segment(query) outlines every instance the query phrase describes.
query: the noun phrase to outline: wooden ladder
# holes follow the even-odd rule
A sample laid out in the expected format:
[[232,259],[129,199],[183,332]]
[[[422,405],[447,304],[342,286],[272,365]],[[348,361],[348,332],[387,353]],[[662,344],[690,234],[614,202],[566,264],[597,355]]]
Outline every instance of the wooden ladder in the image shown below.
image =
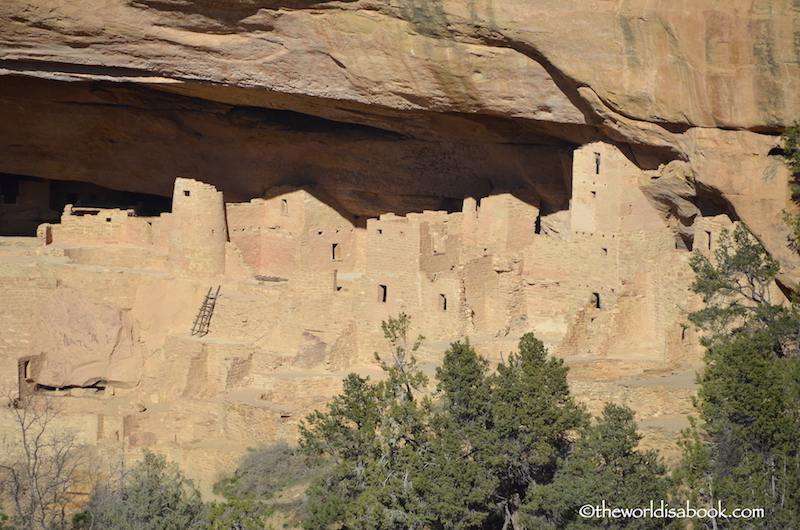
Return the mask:
[[217,286],[216,292],[212,293],[213,287],[210,287],[203,303],[195,319],[191,332],[191,336],[205,336],[209,331],[209,325],[220,290],[221,286]]

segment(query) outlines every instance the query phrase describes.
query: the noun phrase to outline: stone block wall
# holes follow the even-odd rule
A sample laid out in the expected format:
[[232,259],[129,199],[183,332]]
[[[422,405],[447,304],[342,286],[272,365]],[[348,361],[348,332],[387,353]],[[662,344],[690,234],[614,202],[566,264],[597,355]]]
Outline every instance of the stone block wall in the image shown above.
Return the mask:
[[695,228],[694,249],[707,257],[712,257],[717,248],[717,241],[723,229],[731,231],[735,228],[734,224],[728,216],[723,214],[712,217],[706,217],[698,219],[695,224]]
[[58,285],[58,280],[51,278],[31,278],[19,276],[0,276],[0,298],[3,302],[4,307],[13,309],[0,312],[0,359],[2,363],[0,370],[0,384],[10,387],[17,387],[17,359],[28,355],[32,343],[33,323],[33,316],[43,301],[55,291]]
[[308,246],[307,262],[310,270],[327,271],[336,270],[343,273],[353,272],[356,266],[357,248],[356,228],[350,224],[323,228],[319,227],[309,227],[306,234],[306,239]]
[[225,244],[228,238],[225,210],[222,193],[212,186],[204,183],[178,177],[175,182],[173,197],[169,245],[169,256],[170,272],[177,276],[210,276],[225,273]]
[[40,225],[38,232],[42,244],[63,244],[98,245],[107,244],[152,247],[166,252],[168,242],[169,214],[163,214],[159,217],[136,217],[133,209],[75,207],[67,205],[62,214],[60,224],[48,224]]
[[419,287],[420,277],[420,260],[421,240],[420,225],[405,218],[392,215],[385,215],[377,220],[369,220],[367,224],[367,264],[366,269],[368,281],[366,288],[366,299],[369,304],[369,318],[380,321],[396,315],[401,311],[411,314],[419,314],[421,303]]
[[475,244],[489,252],[518,251],[532,243],[535,234],[536,222],[539,213],[538,200],[534,197],[527,197],[533,204],[524,201],[512,193],[506,192],[488,196],[481,200],[478,210]]

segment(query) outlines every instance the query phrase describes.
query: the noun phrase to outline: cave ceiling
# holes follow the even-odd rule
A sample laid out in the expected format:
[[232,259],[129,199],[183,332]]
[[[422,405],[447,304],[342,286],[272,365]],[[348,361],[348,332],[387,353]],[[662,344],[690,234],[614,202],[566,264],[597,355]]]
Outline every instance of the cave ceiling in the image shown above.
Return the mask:
[[175,175],[193,178],[216,185],[233,202],[262,196],[274,185],[321,185],[350,212],[361,216],[445,208],[468,196],[483,197],[498,189],[534,188],[540,198],[558,209],[568,203],[571,149],[599,135],[594,127],[471,114],[372,109],[367,106],[278,94],[273,97],[255,89],[207,86],[166,86],[105,81],[69,81],[20,76],[0,77],[0,121],[16,124],[5,132],[1,172],[54,179],[87,181],[115,189],[169,196]]
[[569,207],[571,152],[579,145],[598,140],[614,143],[642,169],[657,170],[672,160],[687,164],[684,172],[706,195],[719,197],[800,280],[796,256],[787,249],[782,211],[788,207],[787,174],[775,152],[782,129],[797,119],[800,106],[800,65],[795,36],[800,32],[800,10],[793,2],[699,0],[693,4],[631,0],[523,0],[467,2],[460,0],[364,0],[315,2],[304,0],[4,0],[0,12],[0,173],[90,182],[118,190],[168,195],[175,176],[186,176],[216,185],[230,202],[260,197],[277,185],[319,185],[354,215],[457,207],[459,198],[485,196],[497,190],[529,188],[553,210]]

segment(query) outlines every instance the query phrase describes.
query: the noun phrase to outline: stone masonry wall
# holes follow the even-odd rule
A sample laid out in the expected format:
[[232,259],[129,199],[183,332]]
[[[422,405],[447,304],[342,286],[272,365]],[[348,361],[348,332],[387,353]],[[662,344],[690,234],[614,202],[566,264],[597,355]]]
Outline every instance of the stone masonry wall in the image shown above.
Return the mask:
[[222,194],[212,186],[189,179],[176,178],[173,197],[173,210],[171,220],[169,248],[170,272],[178,276],[211,275],[222,274],[225,270],[225,244],[228,238],[224,204]]

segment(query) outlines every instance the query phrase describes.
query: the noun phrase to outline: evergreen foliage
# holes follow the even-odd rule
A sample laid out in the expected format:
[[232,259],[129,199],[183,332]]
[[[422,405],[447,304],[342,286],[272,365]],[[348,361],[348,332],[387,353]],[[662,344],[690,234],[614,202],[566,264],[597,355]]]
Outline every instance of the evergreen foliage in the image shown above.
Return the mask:
[[[569,490],[568,484],[582,484],[571,491],[576,495],[580,489],[587,499],[615,495],[627,502],[666,497],[662,465],[653,452],[640,453],[635,450],[638,439],[630,410],[611,407],[597,427],[588,427],[588,413],[570,395],[563,361],[548,356],[543,344],[530,333],[521,339],[519,350],[492,372],[487,361],[476,353],[468,341],[452,343],[436,373],[439,408],[423,393],[427,379],[417,368],[406,339],[408,319],[402,314],[400,319],[390,319],[383,328],[392,345],[392,360],[383,363],[386,379],[377,383],[351,373],[345,381],[342,394],[333,399],[327,410],[311,414],[302,429],[301,444],[309,456],[333,459],[336,466],[333,475],[309,488],[309,516],[303,521],[304,529],[521,530],[528,523],[539,525],[547,516],[576,518],[575,505],[564,505],[556,492]],[[597,475],[587,482],[561,466],[574,462]],[[585,432],[586,440],[575,460],[568,459],[579,432]],[[631,491],[624,491],[629,480]]]
[[676,475],[685,497],[699,503],[711,505],[718,501],[728,508],[757,507],[766,509],[766,518],[755,520],[715,520],[707,524],[716,528],[800,528],[800,385],[800,359],[798,355],[798,337],[800,318],[795,304],[774,304],[768,290],[778,271],[778,265],[741,224],[731,233],[722,233],[713,262],[695,255],[692,265],[697,277],[693,287],[708,304],[707,309],[693,313],[689,318],[705,331],[705,371],[697,378],[701,386],[696,403],[702,423],[687,431],[682,442],[683,466]]
[[131,469],[130,473],[117,485],[109,483],[102,489],[94,493],[88,504],[86,511],[75,518],[76,527],[91,529],[140,530],[187,530],[197,528],[204,528],[205,507],[191,481],[186,479],[174,463],[168,463],[165,457],[145,450],[143,460]]
[[307,417],[308,425],[301,427],[301,445],[311,456],[331,456],[336,466],[331,477],[309,489],[309,516],[302,522],[306,529],[342,528],[369,530],[426,528],[432,516],[426,507],[431,503],[418,489],[432,450],[431,432],[428,423],[432,415],[432,402],[427,398],[418,398],[428,378],[416,369],[416,362],[412,354],[419,346],[419,339],[409,349],[407,338],[409,319],[402,313],[398,319],[391,319],[383,324],[384,336],[391,341],[391,360],[385,362],[376,354],[386,373],[386,379],[377,383],[351,373],[344,382],[342,394],[333,399],[326,413],[318,411]]
[[570,394],[566,378],[568,369],[560,358],[548,357],[543,344],[530,333],[520,338],[519,353],[511,354],[507,363],[499,365],[495,375],[490,378],[492,427],[486,431],[491,442],[485,447],[486,463],[498,480],[498,488],[494,495],[496,505],[502,516],[502,523],[505,527],[512,523],[517,527],[515,519],[530,486],[549,483],[555,474],[559,460],[568,454],[571,442],[577,431],[588,423],[588,416],[583,406],[576,403]]
[[263,503],[252,499],[229,499],[224,503],[213,502],[209,504],[204,525],[200,527],[206,530],[266,530],[266,519],[272,511]]
[[781,136],[783,143],[783,155],[787,166],[795,178],[790,183],[790,190],[792,194],[792,198],[796,201],[800,199],[800,185],[797,181],[796,177],[800,172],[800,122],[796,121],[792,126],[786,128],[784,132]]
[[[800,203],[800,121],[796,121],[792,126],[786,128],[781,137],[783,144],[783,152],[784,160],[791,173],[791,177],[789,185],[792,199],[795,204]],[[795,251],[800,252],[800,215],[792,214],[784,210],[784,220],[788,226],[792,229],[793,235],[793,240],[791,245]]]
[[640,451],[636,448],[642,436],[638,433],[633,411],[626,407],[607,403],[596,424],[584,429],[572,453],[558,471],[553,481],[535,491],[524,508],[526,527],[531,528],[576,530],[593,528],[614,529],[655,529],[676,527],[675,521],[659,518],[580,518],[578,509],[586,504],[600,506],[604,500],[609,508],[633,508],[648,507],[651,500],[658,506],[661,500],[667,501],[670,485],[666,475],[666,468],[655,451]]
[[691,289],[702,297],[706,307],[689,315],[690,321],[706,332],[702,342],[706,346],[711,346],[717,341],[724,341],[741,332],[771,329],[775,322],[787,317],[787,308],[772,303],[770,291],[779,268],[779,263],[766,253],[765,249],[749,232],[743,223],[737,223],[733,231],[723,230],[720,234],[712,261],[699,252],[694,253],[690,263],[696,277]]

